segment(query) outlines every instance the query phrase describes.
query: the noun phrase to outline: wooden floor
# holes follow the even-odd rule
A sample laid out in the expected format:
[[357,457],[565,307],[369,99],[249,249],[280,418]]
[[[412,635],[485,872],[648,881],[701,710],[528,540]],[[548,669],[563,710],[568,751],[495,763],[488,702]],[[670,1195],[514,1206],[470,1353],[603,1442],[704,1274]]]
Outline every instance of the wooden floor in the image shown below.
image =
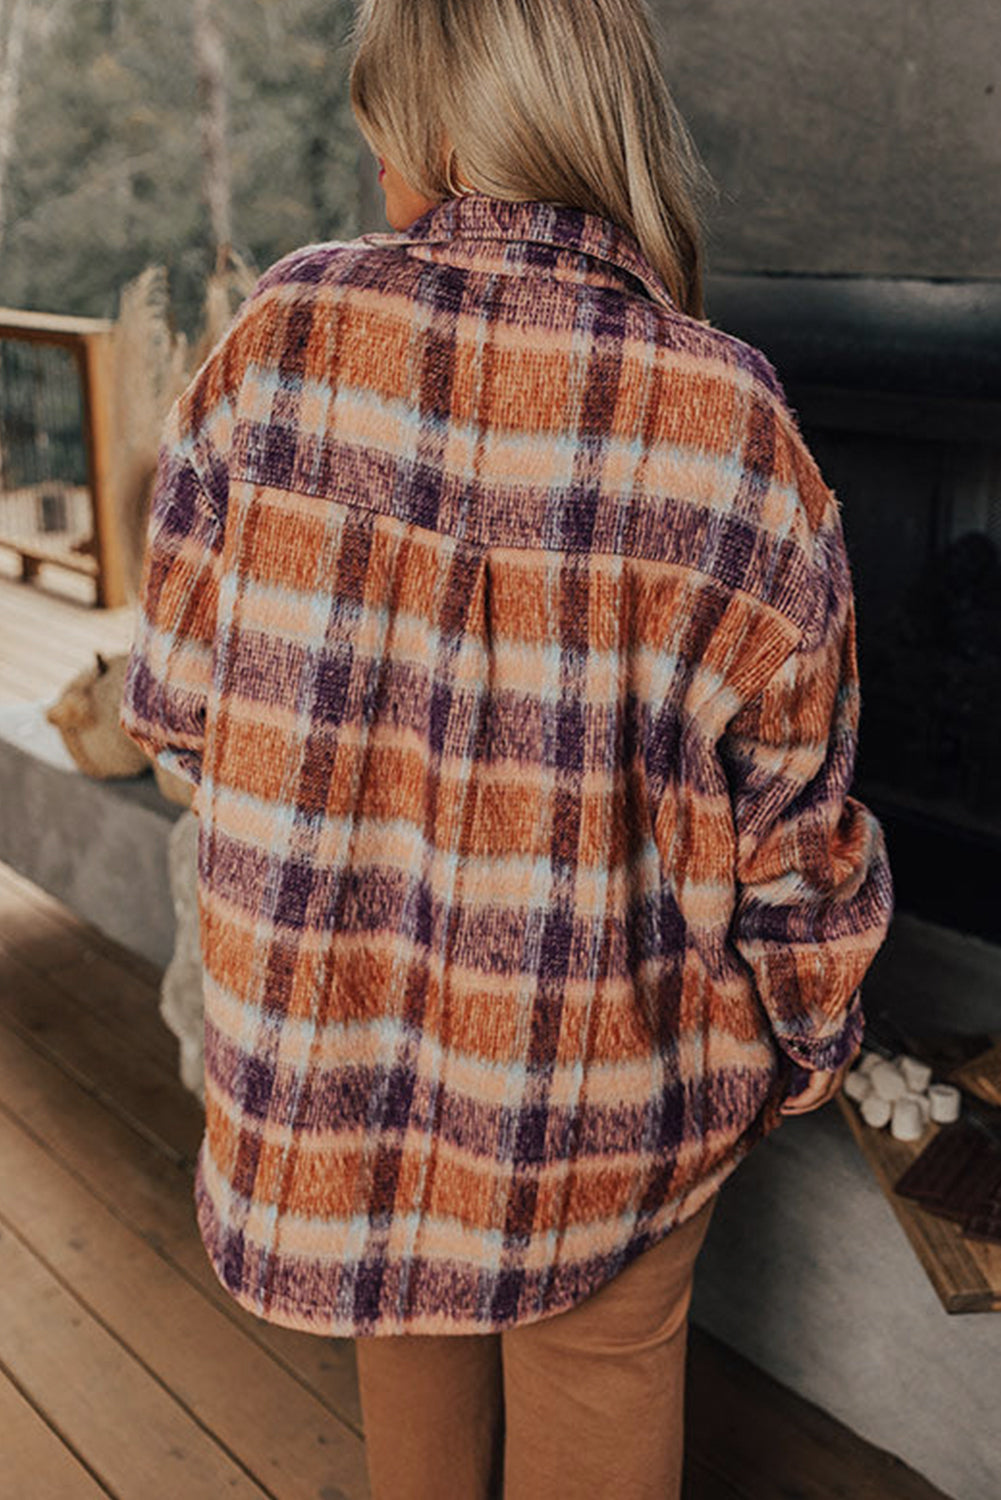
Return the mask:
[[112,610],[96,609],[90,603],[95,588],[92,579],[48,564],[42,566],[37,582],[23,583],[18,580],[18,564],[15,555],[0,546],[0,701],[52,701],[75,673],[94,664],[96,650],[111,656],[128,650],[134,630],[135,612],[132,606]]
[[[73,917],[66,909],[0,864],[0,1430],[3,1434],[0,1493],[23,1500],[151,1500],[217,1500],[223,1495],[280,1500],[360,1500],[367,1492],[352,1344],[277,1329],[242,1311],[220,1286],[201,1247],[193,1212],[192,1173],[202,1128],[202,1109],[176,1079],[176,1045],[157,1015],[159,972]],[[693,1326],[690,1330],[686,1500],[941,1500],[940,1492]]]

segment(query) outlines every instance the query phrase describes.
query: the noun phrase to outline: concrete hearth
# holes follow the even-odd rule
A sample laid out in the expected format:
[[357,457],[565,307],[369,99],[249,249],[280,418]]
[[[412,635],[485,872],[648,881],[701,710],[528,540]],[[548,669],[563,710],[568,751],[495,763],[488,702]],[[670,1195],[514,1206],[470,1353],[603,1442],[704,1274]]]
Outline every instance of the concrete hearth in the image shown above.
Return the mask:
[[98,782],[77,770],[56,728],[45,720],[45,703],[0,703],[0,859],[57,898],[109,936],[161,966],[168,964],[174,948],[174,917],[168,874],[167,851],[170,830],[183,811],[160,794],[151,772],[123,780]]

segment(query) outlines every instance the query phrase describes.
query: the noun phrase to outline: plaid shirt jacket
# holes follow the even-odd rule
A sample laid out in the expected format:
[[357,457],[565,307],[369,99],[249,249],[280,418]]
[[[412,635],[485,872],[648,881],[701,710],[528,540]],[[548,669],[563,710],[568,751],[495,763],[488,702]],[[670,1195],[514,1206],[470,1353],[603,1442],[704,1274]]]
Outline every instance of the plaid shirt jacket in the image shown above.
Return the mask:
[[790,1064],[830,1069],[857,1053],[864,1029],[858,985],[888,926],[893,893],[880,825],[850,794],[859,710],[852,589],[837,505],[805,447],[770,364],[754,349],[680,313],[631,234],[585,211],[471,195],[439,205],[404,232],[303,247],[270,268],[170,414],[160,458],[121,723],[141,747],[196,787],[205,1008],[206,1127],[194,1184],[199,1230],[216,1273],[238,1303],[267,1320],[324,1335],[489,1332],[571,1307],[702,1206],[757,1141],[778,1125]]

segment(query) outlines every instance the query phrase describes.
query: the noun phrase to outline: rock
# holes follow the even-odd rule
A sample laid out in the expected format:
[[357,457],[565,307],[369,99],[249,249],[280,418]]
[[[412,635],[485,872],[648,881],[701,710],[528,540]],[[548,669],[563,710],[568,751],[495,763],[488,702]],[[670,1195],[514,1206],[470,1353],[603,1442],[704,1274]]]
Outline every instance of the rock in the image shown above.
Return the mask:
[[160,1012],[168,1028],[178,1037],[180,1045],[180,1073],[183,1084],[204,1103],[204,1005],[197,876],[197,861],[199,820],[193,812],[187,811],[178,819],[170,833],[168,860],[171,892],[176,918],[176,937],[174,953],[162,979]]

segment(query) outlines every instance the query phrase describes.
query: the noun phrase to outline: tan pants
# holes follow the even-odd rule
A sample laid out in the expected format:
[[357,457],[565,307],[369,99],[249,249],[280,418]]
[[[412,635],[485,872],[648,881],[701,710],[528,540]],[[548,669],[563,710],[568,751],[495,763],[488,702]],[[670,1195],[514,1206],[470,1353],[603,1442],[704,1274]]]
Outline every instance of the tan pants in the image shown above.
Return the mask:
[[714,1194],[700,1211],[584,1301],[566,1312],[493,1335],[363,1337],[355,1341],[372,1500],[564,1500],[679,1500],[682,1478],[686,1345],[694,1266],[719,1194]]

